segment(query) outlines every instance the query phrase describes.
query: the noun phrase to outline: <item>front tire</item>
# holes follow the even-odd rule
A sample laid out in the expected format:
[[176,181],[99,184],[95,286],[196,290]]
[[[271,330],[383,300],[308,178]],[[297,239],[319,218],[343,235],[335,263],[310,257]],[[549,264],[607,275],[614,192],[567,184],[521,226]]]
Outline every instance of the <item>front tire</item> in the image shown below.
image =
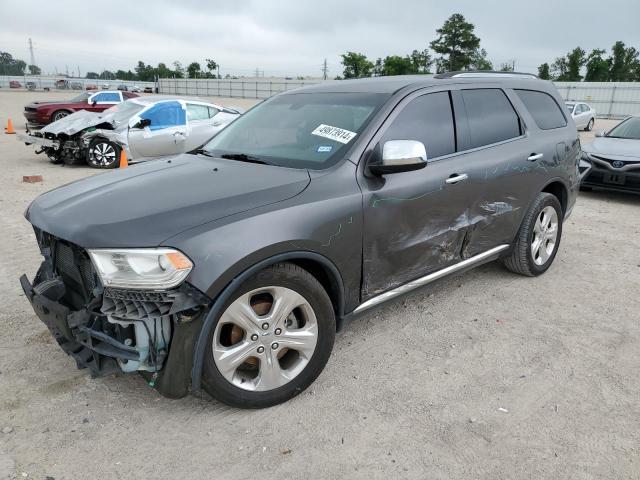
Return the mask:
[[54,122],[59,120],[71,114],[69,113],[72,113],[66,110],[58,110],[53,113],[51,117],[51,122]]
[[96,138],[91,141],[87,150],[87,164],[93,168],[108,169],[116,168],[119,164],[119,160],[121,148],[117,144],[102,138]]
[[225,305],[208,339],[205,354],[203,377],[203,387],[213,397],[229,405],[242,408],[264,408],[287,401],[305,390],[319,375],[329,359],[335,339],[335,317],[331,301],[321,284],[307,271],[291,263],[280,263],[259,272],[245,282]]
[[549,193],[540,192],[526,214],[519,231],[510,255],[503,260],[505,266],[512,272],[527,276],[537,276],[542,274],[551,266],[559,248],[562,232],[563,211],[559,201],[556,196]]

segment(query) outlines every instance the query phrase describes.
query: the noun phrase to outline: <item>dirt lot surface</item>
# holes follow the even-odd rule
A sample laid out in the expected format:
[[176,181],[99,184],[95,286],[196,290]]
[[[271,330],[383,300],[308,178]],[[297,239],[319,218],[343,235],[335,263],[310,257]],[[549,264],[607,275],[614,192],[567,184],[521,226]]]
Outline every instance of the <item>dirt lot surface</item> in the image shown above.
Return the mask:
[[[56,346],[20,291],[17,277],[25,271],[32,278],[40,261],[32,231],[22,215],[29,202],[41,192],[97,172],[88,168],[56,167],[11,136],[0,134],[0,471],[0,478],[71,479],[151,478],[156,479],[335,478],[486,479],[517,478],[550,479],[640,479],[640,197],[595,192],[582,194],[572,216],[568,219],[557,260],[548,273],[536,279],[517,277],[495,263],[448,279],[389,304],[355,322],[337,337],[334,353],[322,375],[308,391],[288,403],[264,411],[240,411],[219,404],[203,394],[176,401],[162,398],[137,375],[92,379]],[[8,115],[21,127],[21,108],[28,100],[57,97],[61,94],[12,93],[0,91],[0,120],[5,126]],[[22,183],[22,175],[43,175],[43,183]],[[245,106],[250,103],[231,99],[221,103]],[[595,128],[607,128],[611,122],[598,121]]]

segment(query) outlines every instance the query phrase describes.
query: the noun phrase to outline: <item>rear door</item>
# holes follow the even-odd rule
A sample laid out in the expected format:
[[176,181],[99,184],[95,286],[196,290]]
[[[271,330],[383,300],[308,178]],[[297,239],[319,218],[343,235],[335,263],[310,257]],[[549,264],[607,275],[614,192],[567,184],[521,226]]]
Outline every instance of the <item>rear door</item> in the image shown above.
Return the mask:
[[[215,120],[213,117],[218,111],[205,104],[186,102],[188,127],[188,131],[186,140],[184,144],[184,151],[190,151],[202,145],[213,136],[216,128],[214,126]],[[215,110],[212,113],[211,109]]]
[[457,155],[457,136],[454,117],[461,107],[454,108],[455,101],[450,92],[446,90],[423,92],[412,95],[401,102],[374,138],[369,155],[377,155],[388,140],[417,140],[425,145],[428,159],[427,166],[420,170],[375,177],[364,173],[359,180],[364,198],[363,273],[362,295],[364,300],[411,280],[458,262],[467,252],[467,227],[476,215],[475,211],[483,180],[477,167],[469,163],[465,155]]
[[[504,89],[512,108],[516,110],[523,134],[520,138],[508,144],[502,161],[491,164],[487,170],[487,178],[485,203],[487,212],[490,216],[483,236],[497,243],[511,243],[518,231],[524,216],[534,198],[556,172],[560,175],[565,165],[564,160],[576,146],[571,143],[567,131],[567,120],[559,103],[550,94],[540,91],[521,89]],[[571,129],[575,138],[575,130]]]
[[[172,100],[160,102],[142,111],[131,120],[128,133],[128,143],[133,159],[162,156],[180,153],[185,151],[185,143],[187,136],[187,129],[186,108],[181,102]],[[143,128],[135,127],[139,120],[150,120],[150,125]]]

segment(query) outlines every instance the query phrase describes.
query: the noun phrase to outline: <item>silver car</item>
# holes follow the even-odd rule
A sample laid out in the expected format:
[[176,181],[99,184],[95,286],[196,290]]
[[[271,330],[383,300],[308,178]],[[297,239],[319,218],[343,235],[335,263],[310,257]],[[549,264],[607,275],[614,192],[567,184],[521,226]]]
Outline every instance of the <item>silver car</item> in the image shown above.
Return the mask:
[[195,98],[187,99],[161,96],[135,98],[114,106],[100,113],[84,111],[76,112],[48,125],[40,130],[31,134],[19,134],[17,139],[38,146],[38,153],[45,153],[53,163],[76,164],[86,163],[95,168],[116,168],[119,164],[120,152],[124,149],[128,159],[133,162],[191,151],[203,144],[243,113],[239,109],[228,108]]
[[566,106],[574,121],[578,129],[583,129],[586,131],[591,131],[594,126],[596,115],[596,111],[591,106],[586,103],[580,102],[565,102]]

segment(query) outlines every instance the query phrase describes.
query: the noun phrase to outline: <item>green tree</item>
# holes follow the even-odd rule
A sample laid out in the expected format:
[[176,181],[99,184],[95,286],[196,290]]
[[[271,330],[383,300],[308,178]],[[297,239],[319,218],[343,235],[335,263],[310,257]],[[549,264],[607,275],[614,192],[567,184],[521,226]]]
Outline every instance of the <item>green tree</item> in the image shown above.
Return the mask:
[[410,55],[410,59],[413,67],[412,73],[421,74],[426,74],[430,73],[430,67],[433,65],[434,61],[429,53],[427,49],[421,51],[417,50],[413,50]]
[[410,57],[409,56],[403,57],[395,55],[393,56],[388,56],[384,59],[383,64],[383,75],[387,76],[398,75],[405,75],[415,73],[414,66]]
[[500,65],[499,71],[504,72],[512,72],[514,71],[514,67],[513,62],[505,62]]
[[586,68],[585,81],[590,82],[607,82],[609,79],[609,60],[603,57],[607,52],[603,49],[593,49],[586,59]]
[[206,59],[206,66],[209,74],[214,78],[216,78],[216,76],[215,71],[218,70],[218,79],[219,77],[219,65],[214,60],[210,59]]
[[382,58],[378,58],[375,63],[372,69],[372,75],[378,77],[376,76],[380,76],[384,75],[383,64],[383,62]]
[[493,70],[493,66],[492,62],[488,60],[486,50],[480,48],[475,50],[472,54],[470,58],[470,63],[466,66],[473,70]]
[[36,65],[28,65],[29,74],[32,75],[41,75],[41,68]]
[[177,60],[173,62],[174,70],[172,75],[176,78],[184,78],[184,69],[181,63],[181,62],[177,61]]
[[187,66],[187,70],[188,78],[197,78],[202,76],[201,65],[197,62],[192,62]]
[[364,54],[349,51],[345,54],[341,54],[342,60],[341,62],[344,67],[343,75],[345,79],[352,78],[370,77],[374,66],[372,62],[368,60]]
[[538,77],[541,79],[545,80],[549,80],[550,78],[550,68],[548,63],[544,63],[538,67]]
[[437,53],[441,55],[439,64],[440,68],[445,68],[451,71],[463,70],[468,68],[472,62],[473,55],[478,49],[480,45],[480,40],[474,33],[474,25],[466,21],[463,15],[459,14],[454,14],[446,20],[442,27],[436,30],[438,37],[430,43],[431,48]]
[[633,47],[626,47],[622,41],[617,41],[612,48],[612,54],[610,59],[609,76],[609,81],[630,81],[637,80],[640,69],[639,52]]
[[86,77],[88,79],[99,79],[99,74],[95,72],[87,72]]
[[27,64],[23,61],[18,59],[14,59],[8,52],[4,52],[0,51],[0,74],[5,75],[24,75]]
[[568,69],[567,73],[569,78],[568,81],[573,81],[575,82],[580,81],[584,78],[580,73],[581,68],[585,65],[586,61],[586,53],[581,47],[577,47],[567,55],[567,65]]
[[108,70],[102,70],[104,71],[100,73],[99,78],[103,80],[115,80],[116,78],[115,74],[112,72]]
[[551,65],[550,67],[551,73],[551,79],[558,81],[565,81],[568,77],[568,66],[567,62],[566,57],[557,57]]

